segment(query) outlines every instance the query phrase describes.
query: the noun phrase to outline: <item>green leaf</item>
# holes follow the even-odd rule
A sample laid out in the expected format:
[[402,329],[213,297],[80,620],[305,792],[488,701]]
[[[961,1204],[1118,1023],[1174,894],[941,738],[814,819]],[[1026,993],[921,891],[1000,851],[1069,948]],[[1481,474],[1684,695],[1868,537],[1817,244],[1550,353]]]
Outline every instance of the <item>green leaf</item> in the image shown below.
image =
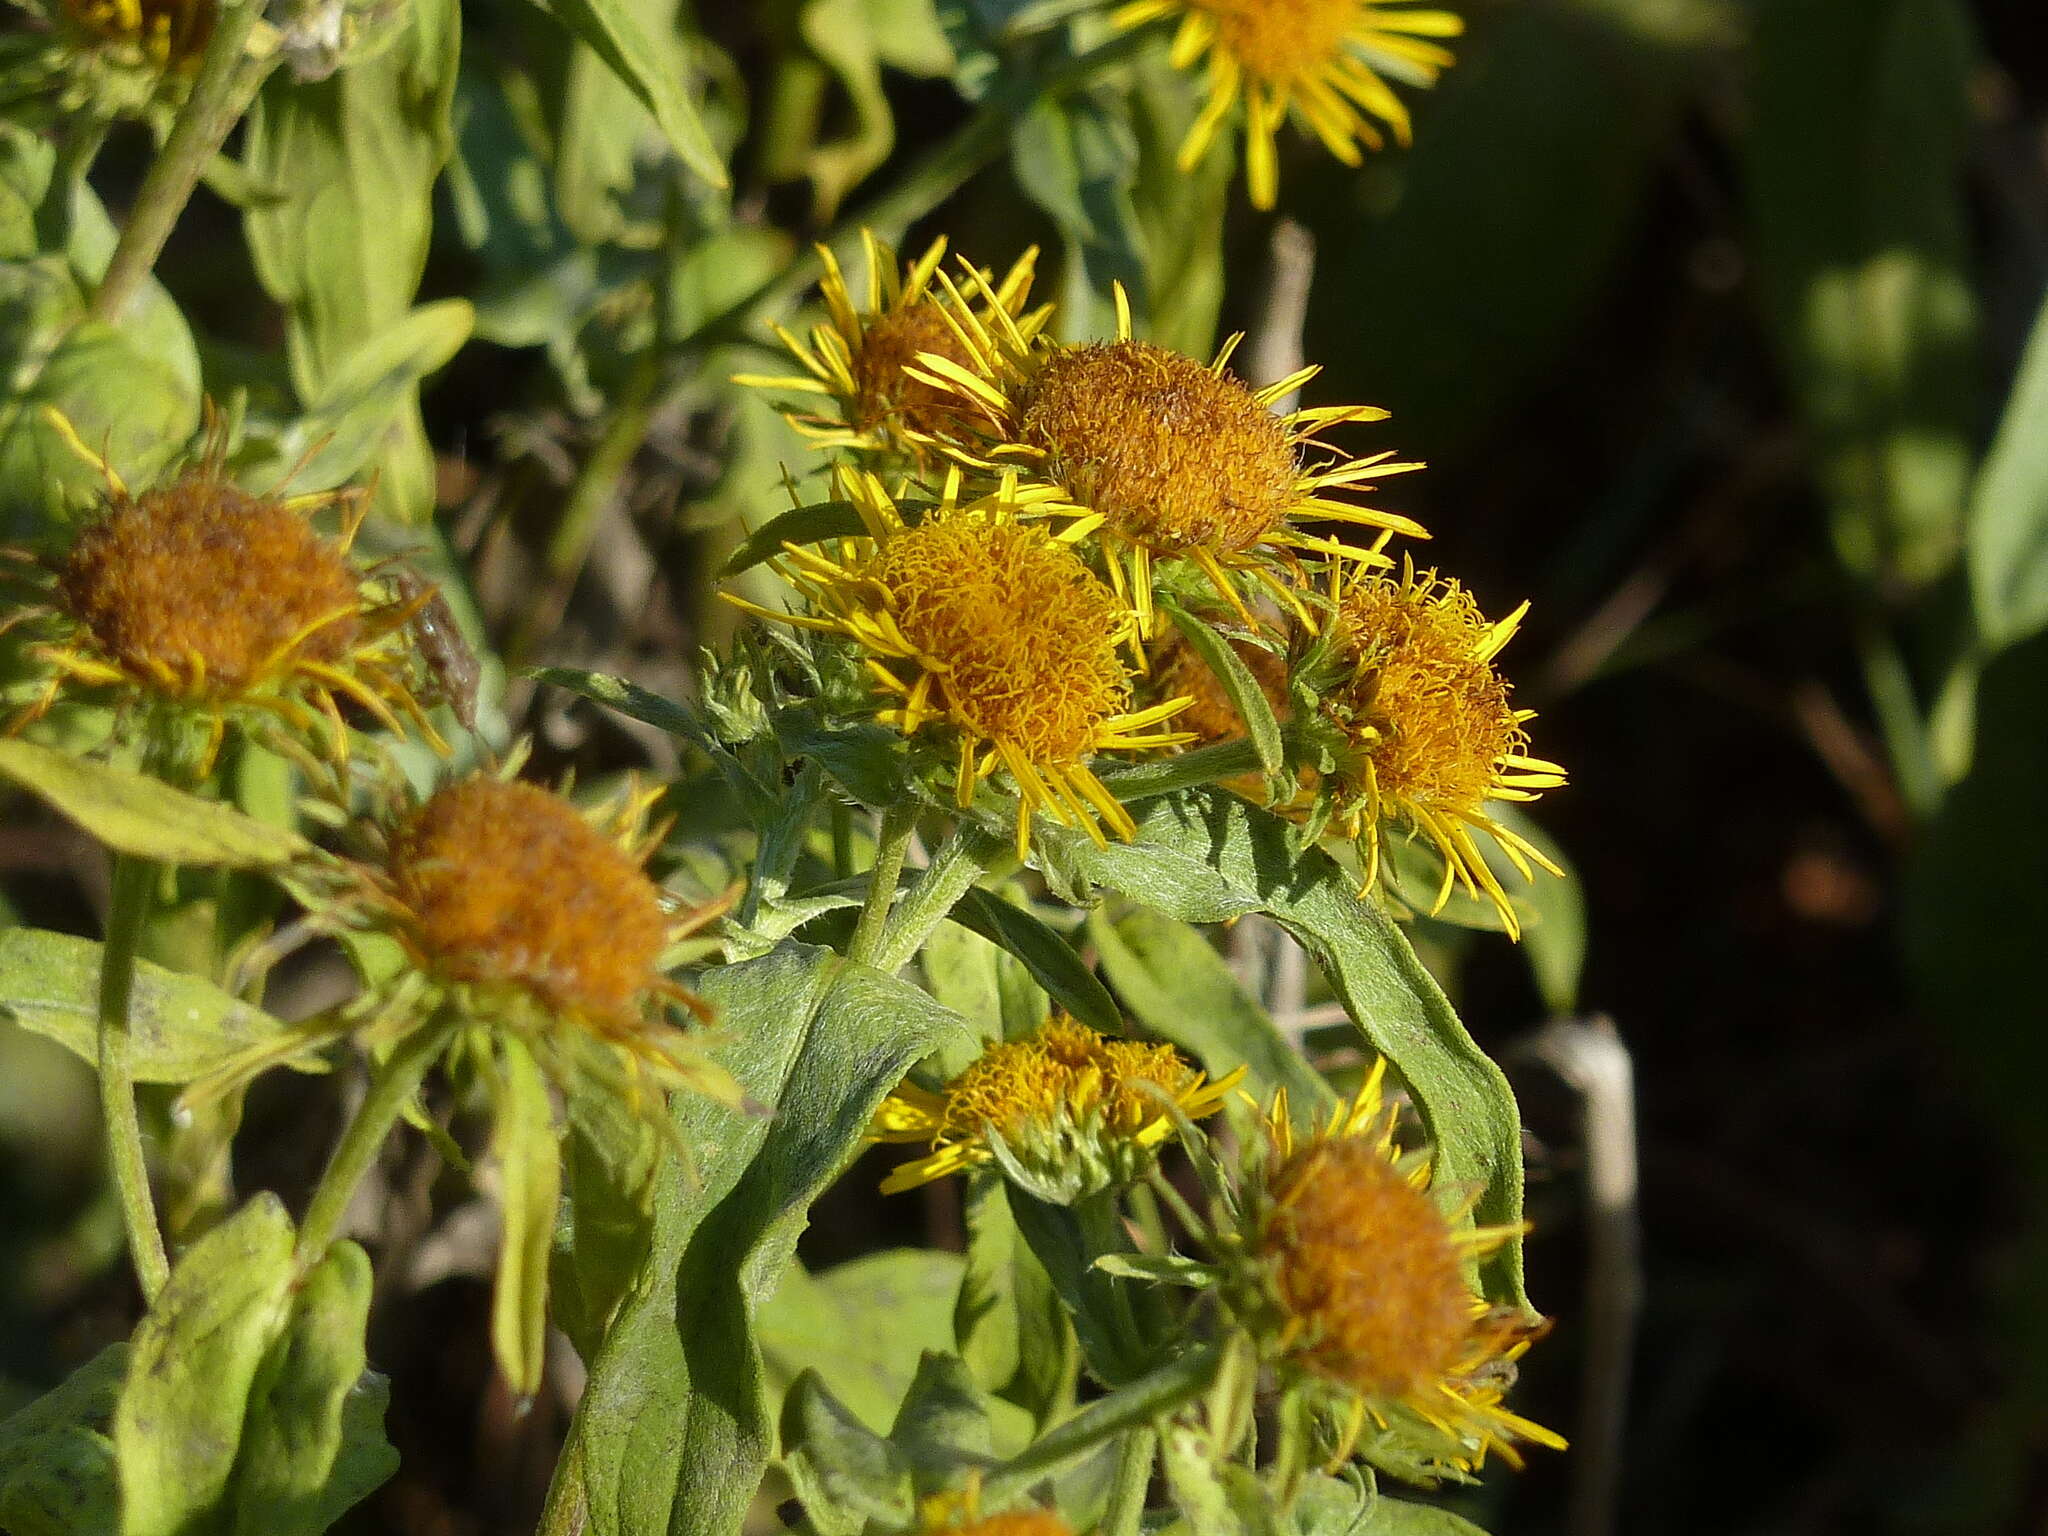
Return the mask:
[[1081,1022],[1104,1034],[1123,1034],[1123,1015],[1106,988],[1063,938],[1027,910],[981,888],[971,888],[951,912],[952,920],[986,939],[1021,962],[1033,978],[1060,1007]]
[[1280,726],[1269,698],[1233,643],[1202,620],[1174,603],[1161,603],[1169,619],[1220,684],[1237,716],[1243,721],[1263,771],[1271,773],[1281,770],[1285,760]]
[[538,1390],[545,1362],[548,1262],[560,1190],[560,1153],[546,1081],[528,1046],[513,1037],[501,1035],[492,1097],[493,1123],[492,1153],[499,1171],[499,1199],[503,1228],[492,1307],[491,1336],[496,1361],[515,1394],[529,1398]]
[[759,960],[707,972],[700,989],[721,1011],[725,1061],[755,1104],[774,1111],[743,1117],[694,1096],[678,1096],[673,1109],[679,1133],[700,1154],[694,1180],[670,1162],[656,1185],[654,1247],[641,1285],[621,1310],[592,1368],[562,1466],[577,1486],[556,1497],[582,1506],[594,1536],[636,1536],[645,1531],[735,1530],[760,1480],[773,1437],[754,1316],[780,1283],[810,1205],[859,1144],[874,1109],[910,1064],[965,1028],[914,987],[864,968],[848,966],[827,951],[791,943]]
[[259,452],[237,461],[236,473],[245,483],[260,484],[268,477],[286,483],[294,494],[321,491],[344,483],[365,467],[399,417],[415,400],[421,381],[447,364],[469,338],[475,319],[471,304],[451,298],[415,309],[361,342],[338,361],[301,414]]
[[867,1427],[833,1395],[816,1371],[806,1371],[790,1386],[781,1422],[785,1467],[811,1525],[823,1536],[858,1536],[871,1518],[899,1528],[915,1518],[910,1466],[891,1442]]
[[123,1506],[122,1536],[187,1536],[221,1504],[228,1491],[259,1367],[286,1319],[291,1300],[294,1234],[291,1221],[274,1195],[259,1194],[180,1257],[156,1303],[135,1332],[129,1371],[112,1421]]
[[1011,165],[1020,187],[1050,216],[1066,240],[1070,254],[1067,289],[1060,308],[1063,330],[1071,337],[1109,334],[1113,329],[1112,283],[1122,283],[1138,313],[1149,313],[1152,304],[1131,192],[1136,173],[1137,147],[1119,92],[1104,88],[1036,98],[1012,128]]
[[[346,360],[411,313],[432,238],[434,185],[454,145],[451,115],[460,49],[460,12],[456,0],[412,0],[390,46],[320,81],[300,82],[282,70],[272,76],[247,117],[244,160],[256,193],[245,213],[245,230],[260,282],[286,310],[286,339],[294,388],[307,405],[322,399]],[[433,508],[433,464],[413,391],[377,441],[379,505],[400,522],[422,522]]]
[[1088,930],[1104,970],[1128,1011],[1152,1032],[1192,1053],[1213,1078],[1244,1065],[1249,1089],[1263,1102],[1284,1086],[1298,1116],[1312,1116],[1333,1104],[1336,1097],[1323,1078],[1279,1032],[1265,1010],[1245,993],[1224,959],[1201,933],[1185,923],[1144,908],[1127,908],[1114,915],[1104,906],[1090,914]]
[[122,1342],[107,1347],[55,1389],[0,1422],[0,1527],[16,1536],[105,1536],[119,1527],[119,1496],[113,1446],[107,1432],[126,1374],[130,1346]]
[[715,189],[729,184],[717,151],[685,87],[683,76],[644,28],[627,0],[536,0],[579,39],[590,47],[649,110],[676,153],[691,170]]
[[[585,246],[619,241],[629,233],[629,203],[636,188],[643,141],[657,125],[640,95],[588,43],[575,43],[563,84],[554,160],[555,207],[563,222]],[[676,27],[677,0],[621,0],[649,41],[663,74],[680,79],[690,64]]]
[[651,1237],[651,1184],[660,1148],[654,1130],[618,1094],[581,1081],[564,1095],[568,1126],[562,1144],[564,1194],[550,1267],[550,1310],[583,1359],[595,1358],[611,1321],[647,1259]]
[[[1411,1091],[1434,1147],[1438,1179],[1479,1190],[1473,1218],[1482,1225],[1519,1225],[1523,1191],[1520,1121],[1513,1094],[1499,1068],[1477,1046],[1397,925],[1377,906],[1358,898],[1352,877],[1319,848],[1296,848],[1296,834],[1285,822],[1226,793],[1193,789],[1139,807],[1137,840],[1098,848],[1077,835],[1063,838],[1069,860],[1091,879],[1182,921],[1214,923],[1253,910],[1266,911],[1305,947],[1371,1047],[1386,1057]],[[1508,1243],[1481,1268],[1491,1296],[1525,1308],[1520,1243]]]
[[783,553],[784,544],[810,545],[832,539],[864,536],[866,529],[857,508],[852,502],[834,500],[798,506],[780,514],[748,533],[721,568],[721,574],[729,578]]
[[1142,1377],[1094,1401],[987,1476],[982,1485],[985,1498],[998,1505],[1027,1491],[1039,1480],[1083,1457],[1121,1430],[1153,1422],[1168,1415],[1206,1389],[1215,1377],[1219,1357],[1214,1345],[1193,1348]]
[[994,1441],[988,1406],[964,1362],[951,1352],[925,1350],[920,1358],[915,1375],[893,1423],[889,1438],[912,1468],[914,1488],[922,1496],[958,1483],[970,1468],[986,1467],[993,1461]]
[[1967,87],[1974,65],[1969,18],[1957,0],[1783,0],[1758,10],[1753,45],[1757,77],[1747,145],[1757,254],[1779,339],[1820,446],[1837,550],[1849,568],[1874,581],[1921,587],[1947,572],[1960,547],[1975,425],[1976,325],[1963,185],[1971,136]]
[[964,1211],[969,1245],[952,1314],[956,1349],[983,1388],[1023,1409],[1041,1431],[1069,1407],[1079,1365],[1075,1336],[1043,1267],[1021,1239],[1009,1206],[1006,1180],[988,1171],[968,1176]]
[[962,1282],[963,1262],[958,1255],[925,1249],[890,1249],[841,1264],[816,1277],[793,1265],[775,1294],[759,1311],[758,1335],[771,1381],[793,1381],[808,1370],[816,1373],[839,1402],[871,1428],[886,1426],[910,1387],[919,1353],[950,1349],[954,1339],[947,1312]]
[[1336,1528],[1353,1531],[1358,1536],[1485,1536],[1485,1531],[1472,1523],[1439,1507],[1403,1500],[1393,1499],[1382,1495],[1373,1500],[1363,1524]]
[[381,1419],[388,1388],[381,1378],[366,1376],[365,1336],[373,1277],[367,1255],[353,1242],[340,1242],[307,1274],[293,1301],[290,1319],[266,1356],[250,1396],[249,1413],[231,1495],[235,1536],[317,1536],[396,1471],[399,1457],[384,1438]]
[[310,850],[308,844],[294,832],[262,823],[224,804],[201,799],[146,776],[74,756],[22,740],[0,739],[0,776],[32,792],[115,851],[161,863],[193,867],[276,868]]
[[2048,416],[2048,300],[2037,317],[2004,414],[1970,495],[1968,561],[1978,629],[1987,647],[1994,650],[2017,642],[2048,626],[2048,434],[2041,429]]
[[850,122],[845,133],[808,147],[803,168],[816,189],[818,219],[829,220],[847,193],[886,160],[895,142],[893,115],[880,70],[886,65],[929,77],[946,75],[953,66],[952,53],[933,13],[932,0],[806,0],[797,22],[804,41],[839,80],[846,94]]
[[[287,1028],[281,1021],[200,978],[139,959],[130,1003],[128,1048],[132,1075],[137,1082],[182,1084],[196,1080],[233,1057],[265,1041],[283,1038]],[[98,1059],[98,996],[102,948],[96,941],[37,929],[0,928],[0,1012],[28,1031],[54,1040],[94,1067]]]

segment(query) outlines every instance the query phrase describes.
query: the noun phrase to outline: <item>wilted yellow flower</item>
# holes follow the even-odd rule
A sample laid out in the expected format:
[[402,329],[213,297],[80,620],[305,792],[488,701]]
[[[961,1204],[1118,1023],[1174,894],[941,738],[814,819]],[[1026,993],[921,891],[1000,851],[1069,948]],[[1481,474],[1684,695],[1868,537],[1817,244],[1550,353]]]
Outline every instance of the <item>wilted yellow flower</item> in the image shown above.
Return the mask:
[[1057,1012],[1035,1035],[992,1044],[939,1094],[906,1081],[878,1108],[870,1134],[877,1141],[930,1144],[928,1154],[899,1166],[882,1185],[883,1193],[895,1193],[993,1161],[1014,1181],[1041,1199],[1063,1204],[1126,1183],[1141,1174],[1159,1146],[1175,1132],[1175,1112],[1192,1120],[1214,1113],[1244,1074],[1242,1068],[1213,1083],[1168,1046],[1108,1038]]
[[1262,210],[1274,206],[1278,188],[1276,133],[1290,112],[1311,129],[1330,152],[1346,166],[1362,163],[1361,145],[1378,150],[1385,142],[1375,118],[1404,146],[1411,137],[1408,111],[1386,78],[1429,87],[1454,58],[1436,39],[1458,36],[1464,30],[1461,18],[1447,11],[1414,7],[1405,0],[1130,0],[1112,12],[1113,23],[1125,29],[1170,16],[1180,17],[1171,55],[1174,66],[1187,70],[1207,56],[1206,102],[1179,149],[1180,170],[1193,171],[1238,101],[1244,102],[1246,163],[1251,201]]
[[1132,337],[1129,307],[1118,289],[1118,337],[1112,342],[1045,345],[999,312],[972,315],[955,289],[951,309],[970,353],[965,362],[926,353],[911,374],[952,392],[975,414],[974,434],[947,438],[948,451],[970,468],[1015,468],[1039,512],[1071,515],[1101,545],[1110,582],[1134,605],[1141,639],[1154,633],[1152,563],[1183,558],[1195,564],[1249,627],[1257,627],[1232,575],[1246,572],[1306,622],[1295,593],[1271,569],[1303,550],[1385,565],[1381,554],[1301,532],[1297,522],[1326,519],[1421,537],[1426,531],[1406,517],[1343,500],[1333,493],[1371,489],[1371,482],[1423,468],[1420,462],[1394,462],[1392,453],[1304,463],[1304,450],[1323,449],[1317,434],[1340,423],[1383,420],[1388,413],[1370,405],[1317,407],[1276,415],[1272,407],[1321,371],[1311,366],[1262,388],[1252,388],[1227,370],[1239,337],[1231,337],[1208,365]]
[[481,773],[444,785],[427,798],[367,828],[377,845],[368,856],[315,867],[298,878],[315,928],[385,934],[402,949],[408,965],[341,1010],[323,1015],[229,1063],[196,1091],[206,1096],[353,1032],[369,1047],[384,1048],[414,1030],[445,1004],[470,1027],[513,1032],[530,1046],[543,1070],[566,1089],[583,1082],[624,1097],[658,1135],[674,1135],[662,1105],[665,1089],[688,1089],[737,1103],[740,1090],[683,1022],[711,1020],[710,1006],[662,969],[670,948],[725,911],[726,901],[679,913],[641,868],[666,830],[646,823],[658,790],[629,792],[605,807],[584,812],[559,794],[528,783]]
[[[88,453],[108,480],[109,502],[60,560],[32,568],[45,600],[17,611],[5,625],[25,624],[35,641],[30,653],[52,669],[39,695],[11,723],[15,729],[45,712],[68,689],[105,689],[126,700],[167,705],[204,721],[207,731],[199,766],[210,766],[231,716],[268,715],[302,738],[325,729],[335,761],[348,755],[343,702],[356,706],[396,734],[409,722],[444,751],[413,690],[419,663],[405,630],[433,588],[408,598],[386,595],[350,559],[350,547],[367,503],[347,490],[300,497],[254,496],[225,478],[218,439],[200,460],[166,483],[133,496],[110,467]],[[340,537],[323,538],[308,521],[311,510],[338,503],[347,508]]]
[[1348,1401],[1350,1422],[1335,1461],[1349,1458],[1368,1422],[1381,1430],[1420,1427],[1436,1437],[1420,1463],[1427,1469],[1464,1475],[1477,1470],[1491,1451],[1516,1464],[1515,1441],[1562,1449],[1562,1438],[1501,1406],[1519,1358],[1544,1326],[1512,1308],[1491,1306],[1465,1280],[1466,1264],[1512,1240],[1520,1228],[1465,1225],[1475,1193],[1447,1210],[1433,1187],[1429,1156],[1402,1151],[1395,1138],[1398,1110],[1382,1098],[1385,1062],[1377,1061],[1354,1100],[1334,1111],[1327,1125],[1297,1142],[1284,1099],[1276,1103],[1265,1127],[1269,1145],[1251,1215],[1250,1247],[1261,1294],[1253,1309],[1272,1306],[1277,1327],[1266,1345],[1282,1363],[1333,1387]]
[[[923,352],[964,362],[967,350],[932,283],[946,252],[945,238],[936,239],[915,262],[901,268],[894,250],[864,229],[866,276],[864,302],[857,309],[835,255],[825,246],[818,247],[826,272],[819,288],[830,318],[812,330],[808,345],[779,324],[774,332],[806,371],[802,376],[737,375],[733,382],[764,389],[825,397],[829,414],[785,413],[790,423],[822,447],[891,454],[924,462],[936,435],[957,427],[964,408],[956,395],[912,377],[905,369]],[[985,289],[985,301],[1025,334],[1036,334],[1050,313],[1050,305],[1025,313],[1037,258],[1035,248],[1018,260],[999,284]]]
[[183,68],[195,65],[212,34],[216,11],[214,0],[59,0],[59,12],[89,39],[162,68]]
[[1455,884],[1493,903],[1509,935],[1519,937],[1519,922],[1505,891],[1482,854],[1476,834],[1490,836],[1525,880],[1533,877],[1531,865],[1561,873],[1538,848],[1488,814],[1493,801],[1528,801],[1566,782],[1563,767],[1528,754],[1525,725],[1535,712],[1513,708],[1508,683],[1493,664],[1526,613],[1526,602],[1503,620],[1489,623],[1457,581],[1405,564],[1399,578],[1371,573],[1346,584],[1333,566],[1331,643],[1338,680],[1320,696],[1323,713],[1340,731],[1346,745],[1326,792],[1335,795],[1335,826],[1359,844],[1368,888],[1378,879],[1383,826],[1402,823],[1424,836],[1442,855],[1446,867],[1433,910],[1441,910]]
[[728,600],[763,617],[842,636],[861,647],[869,674],[893,703],[875,717],[909,735],[947,732],[955,742],[957,803],[966,808],[977,785],[1001,767],[1020,797],[1015,831],[1020,858],[1028,847],[1031,814],[1042,808],[1101,842],[1104,826],[1127,839],[1135,830],[1129,814],[1101,783],[1089,763],[1101,753],[1176,745],[1187,737],[1153,729],[1177,712],[1184,700],[1127,712],[1131,677],[1118,649],[1132,623],[1129,613],[1066,544],[1014,516],[1017,504],[1008,490],[963,506],[957,502],[958,476],[951,476],[943,501],[911,526],[874,475],[842,470],[837,489],[859,508],[868,535],[839,543],[836,558],[791,544],[779,566],[810,603],[810,613],[780,614],[728,595]]

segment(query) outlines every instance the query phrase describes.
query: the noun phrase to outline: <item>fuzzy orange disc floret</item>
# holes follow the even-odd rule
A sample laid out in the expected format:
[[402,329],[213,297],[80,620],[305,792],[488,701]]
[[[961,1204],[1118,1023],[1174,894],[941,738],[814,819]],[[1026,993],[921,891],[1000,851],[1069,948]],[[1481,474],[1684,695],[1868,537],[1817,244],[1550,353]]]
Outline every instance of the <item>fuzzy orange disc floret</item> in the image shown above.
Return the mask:
[[1192,7],[1210,15],[1215,21],[1220,47],[1256,77],[1277,82],[1320,74],[1341,54],[1349,36],[1371,24],[1370,7],[1361,0],[1192,0]]
[[1297,1356],[1309,1369],[1373,1397],[1412,1400],[1459,1369],[1473,1333],[1473,1307],[1448,1224],[1431,1197],[1407,1178],[1370,1139],[1343,1138],[1311,1142],[1294,1153],[1274,1175],[1275,1210],[1264,1235],[1263,1250],[1273,1264],[1279,1297],[1302,1328]]
[[1498,759],[1526,747],[1526,736],[1509,701],[1508,686],[1484,651],[1489,627],[1470,595],[1454,582],[1410,584],[1374,576],[1352,586],[1342,596],[1338,618],[1340,641],[1356,659],[1355,675],[1340,701],[1357,724],[1376,733],[1370,752],[1379,793],[1390,800],[1436,809],[1476,809],[1496,783]]
[[1049,355],[1024,396],[1017,441],[1044,452],[1049,472],[1079,504],[1103,515],[1112,530],[1155,551],[1173,556],[1198,547],[1225,552],[1247,551],[1281,526],[1297,499],[1298,463],[1286,426],[1239,381],[1162,347],[1130,340],[1065,347]]
[[658,980],[656,966],[666,944],[667,926],[656,889],[629,856],[597,832],[563,798],[532,785],[479,776],[442,788],[403,823],[392,840],[389,865],[395,893],[409,913],[409,931],[423,955],[438,971],[459,981],[517,983],[552,1008],[617,1019],[633,1012],[640,997]]
[[885,588],[896,623],[934,673],[937,686],[957,722],[985,740],[1009,744],[1035,763],[1068,763],[1088,755],[1102,721],[1120,711],[1128,695],[1128,674],[1117,653],[1117,640],[1126,619],[1113,594],[1072,551],[1034,526],[991,522],[965,516],[931,520],[888,538],[861,574]]
[[346,654],[361,628],[358,577],[338,543],[321,538],[302,515],[276,500],[255,497],[224,481],[211,468],[200,468],[137,498],[122,497],[81,534],[58,573],[57,590],[63,608],[85,628],[98,650],[132,674],[181,693],[216,696],[240,693],[298,662],[329,663]]
[[866,431],[893,417],[912,430],[927,433],[939,432],[963,417],[962,404],[955,395],[908,376],[904,369],[922,353],[935,353],[963,365],[969,362],[967,350],[935,302],[927,298],[864,320],[861,339],[852,356],[852,373],[856,390],[852,426]]

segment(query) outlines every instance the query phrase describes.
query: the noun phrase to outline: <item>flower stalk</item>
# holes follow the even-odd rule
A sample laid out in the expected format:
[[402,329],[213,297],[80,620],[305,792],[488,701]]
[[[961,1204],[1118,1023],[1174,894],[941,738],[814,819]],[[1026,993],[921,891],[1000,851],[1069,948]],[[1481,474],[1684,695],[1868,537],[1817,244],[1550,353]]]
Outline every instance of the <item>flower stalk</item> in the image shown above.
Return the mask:
[[884,965],[880,953],[887,923],[910,840],[915,830],[916,810],[914,805],[892,807],[885,813],[878,836],[877,852],[870,873],[868,891],[848,948],[848,959],[859,964],[872,964],[889,971],[897,967]]
[[403,1037],[373,1076],[369,1091],[345,1129],[308,1206],[299,1234],[296,1259],[302,1273],[319,1262],[333,1241],[359,1184],[381,1151],[388,1134],[416,1092],[432,1064],[447,1047],[459,1021],[445,1011]]
[[138,193],[134,206],[86,315],[99,323],[117,322],[154,266],[199,180],[281,56],[250,57],[249,43],[264,14],[261,0],[225,0],[190,93]]

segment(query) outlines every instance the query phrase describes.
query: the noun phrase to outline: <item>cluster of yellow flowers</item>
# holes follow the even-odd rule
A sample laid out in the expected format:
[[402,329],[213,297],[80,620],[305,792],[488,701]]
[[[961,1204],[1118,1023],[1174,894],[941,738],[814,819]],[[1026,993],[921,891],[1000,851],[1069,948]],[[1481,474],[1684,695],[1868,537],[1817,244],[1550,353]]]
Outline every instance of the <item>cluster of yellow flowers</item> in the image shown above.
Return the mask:
[[[907,265],[870,235],[862,298],[827,251],[824,319],[806,339],[780,331],[802,374],[741,376],[741,382],[813,403],[785,411],[795,427],[841,455],[832,470],[835,494],[858,509],[863,533],[826,546],[788,544],[778,565],[804,601],[794,614],[740,602],[762,616],[840,637],[855,647],[880,696],[874,717],[944,748],[962,808],[998,769],[1014,794],[1020,859],[1041,809],[1096,839],[1131,835],[1132,821],[1095,770],[1106,754],[1159,753],[1244,734],[1237,713],[1161,614],[1166,601],[1223,629],[1299,739],[1286,794],[1255,778],[1232,783],[1294,819],[1339,832],[1357,846],[1366,888],[1378,881],[1383,829],[1403,827],[1434,845],[1444,862],[1435,911],[1460,887],[1493,905],[1511,935],[1519,919],[1479,840],[1483,835],[1525,879],[1546,857],[1489,811],[1494,802],[1525,800],[1564,782],[1564,769],[1529,754],[1526,723],[1495,663],[1527,607],[1490,623],[1460,584],[1385,553],[1392,537],[1427,537],[1415,520],[1362,500],[1380,483],[1424,467],[1385,450],[1355,457],[1324,440],[1331,428],[1383,420],[1387,412],[1363,404],[1284,408],[1319,371],[1313,366],[1258,387],[1231,372],[1236,336],[1205,363],[1136,338],[1120,291],[1116,337],[1067,344],[1049,337],[1050,306],[1029,307],[1034,261],[1029,253],[999,279],[962,261],[948,272],[942,240]],[[1314,524],[1363,529],[1367,542],[1348,543]]]
[[[1355,1095],[1304,1135],[1282,1092],[1255,1118],[1250,1146],[1207,1180],[1217,1197],[1206,1217],[1182,1206],[1189,1237],[1205,1252],[1202,1263],[1182,1259],[1160,1275],[1216,1296],[1224,1325],[1238,1333],[1286,1386],[1329,1414],[1326,1451],[1332,1466],[1350,1459],[1370,1437],[1399,1441],[1407,1468],[1420,1478],[1471,1476],[1492,1453],[1516,1464],[1518,1442],[1563,1449],[1561,1437],[1503,1406],[1519,1358],[1546,1325],[1516,1308],[1490,1304],[1469,1279],[1470,1266],[1519,1234],[1519,1226],[1474,1226],[1469,1218],[1479,1191],[1437,1187],[1429,1153],[1405,1149],[1397,1135],[1400,1108],[1383,1094],[1386,1062],[1376,1059]],[[1057,1013],[1034,1036],[993,1043],[939,1093],[907,1083],[883,1103],[870,1131],[873,1141],[929,1143],[929,1152],[900,1166],[882,1185],[891,1192],[992,1165],[1028,1196],[1062,1205],[1106,1195],[1148,1178],[1167,1200],[1180,1203],[1157,1169],[1156,1153],[1178,1130],[1219,1112],[1244,1075],[1243,1068],[1213,1083],[1167,1047],[1107,1038]],[[1217,1153],[1197,1144],[1189,1150],[1214,1165]]]

